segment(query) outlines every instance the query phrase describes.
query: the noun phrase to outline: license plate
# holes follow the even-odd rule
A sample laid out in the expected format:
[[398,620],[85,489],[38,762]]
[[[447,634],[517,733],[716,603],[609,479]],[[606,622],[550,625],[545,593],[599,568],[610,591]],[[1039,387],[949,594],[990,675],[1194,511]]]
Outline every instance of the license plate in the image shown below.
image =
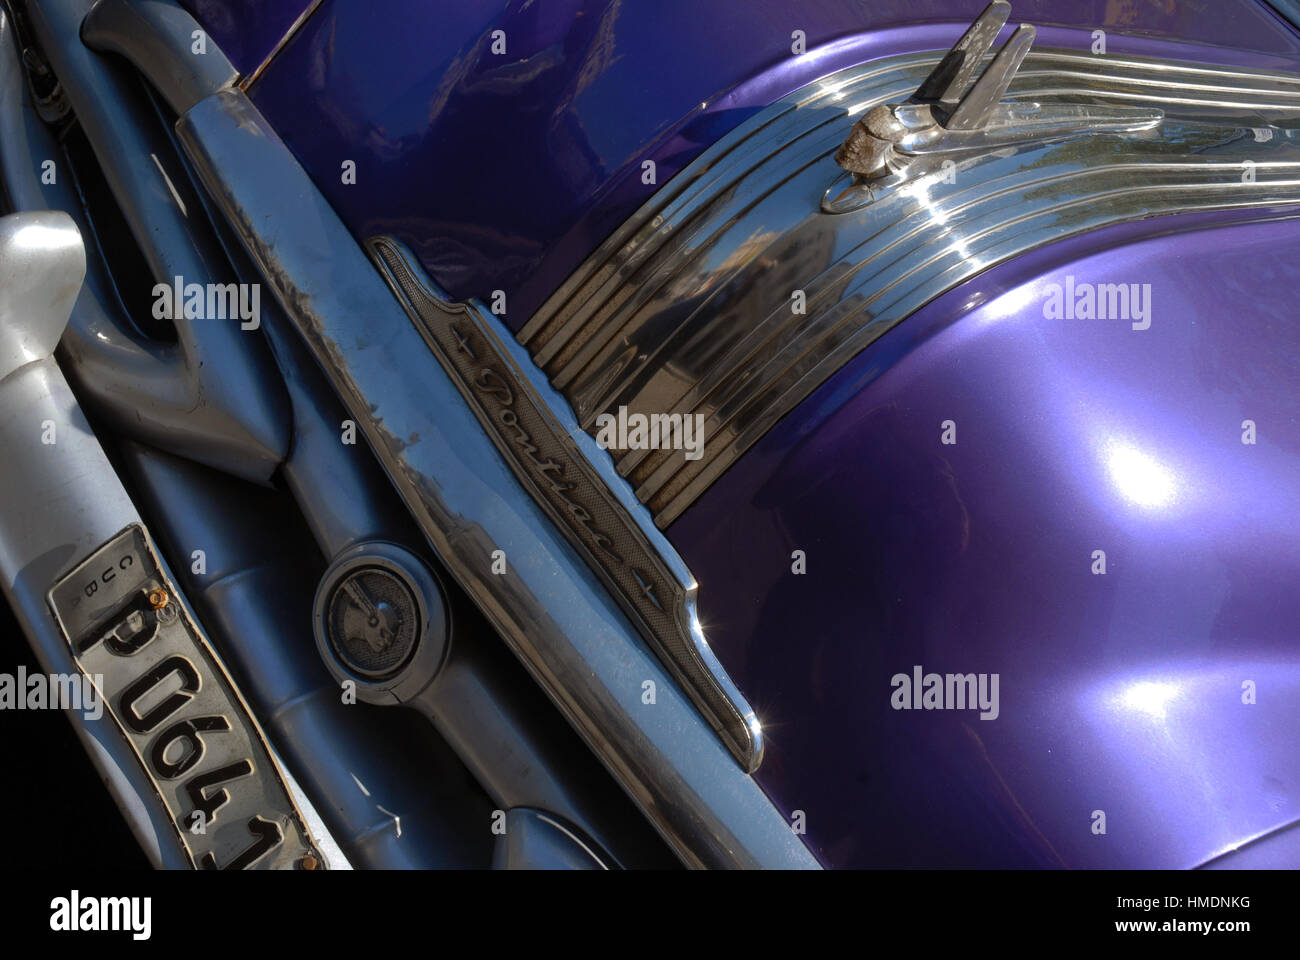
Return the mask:
[[165,575],[144,527],[133,523],[59,581],[48,593],[49,603],[81,671],[97,685],[103,701],[158,792],[196,869],[264,869],[315,868],[324,864],[247,705]]

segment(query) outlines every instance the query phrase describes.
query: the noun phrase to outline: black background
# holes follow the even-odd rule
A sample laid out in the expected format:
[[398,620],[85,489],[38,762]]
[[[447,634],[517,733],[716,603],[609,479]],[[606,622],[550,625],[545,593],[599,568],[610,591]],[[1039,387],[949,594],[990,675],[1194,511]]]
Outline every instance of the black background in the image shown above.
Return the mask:
[[[0,835],[0,860],[6,869],[84,866],[133,870],[145,870],[150,866],[85,752],[63,710],[0,710],[0,824],[10,825]],[[43,672],[6,601],[0,596],[0,673],[16,674],[21,664],[29,674]]]

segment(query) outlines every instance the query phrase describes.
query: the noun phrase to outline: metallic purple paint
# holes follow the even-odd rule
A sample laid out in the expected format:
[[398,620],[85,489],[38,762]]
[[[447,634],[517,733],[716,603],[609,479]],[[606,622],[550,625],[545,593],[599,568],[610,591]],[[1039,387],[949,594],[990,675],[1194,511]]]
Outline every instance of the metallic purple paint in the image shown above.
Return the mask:
[[[455,297],[488,297],[495,288],[508,292],[508,323],[516,330],[595,247],[667,180],[718,138],[774,99],[835,69],[891,53],[949,46],[987,0],[800,0],[613,2],[606,0],[554,0],[545,4],[492,0],[423,6],[404,0],[325,0],[250,92],[357,237],[390,232],[409,244],[435,279]],[[1106,29],[1110,52],[1168,55],[1233,65],[1297,67],[1300,43],[1289,28],[1254,0],[1110,3],[1019,0],[1014,18],[1041,25],[1039,44],[1089,48],[1093,28]],[[339,165],[348,158],[357,162],[357,184],[342,184]],[[809,53],[791,56],[791,32],[804,30]],[[491,54],[491,32],[506,31],[506,55]],[[641,183],[644,160],[657,163],[657,184]]]
[[[701,584],[701,616],[716,652],[765,721],[769,749],[758,779],[782,809],[806,811],[809,844],[829,865],[1191,867],[1300,817],[1300,454],[1300,334],[1294,293],[1300,286],[1300,219],[1225,226],[1223,215],[1144,221],[1062,242],[988,272],[924,308],[854,360],[758,444],[668,531]],[[919,664],[928,672],[1000,674],[1000,717],[986,721],[971,711],[895,711],[890,678]],[[1041,313],[1047,283],[1150,282],[1155,306],[1150,330],[1134,330],[1126,320],[1046,320]],[[944,420],[956,421],[956,445],[939,442]],[[790,572],[795,549],[807,553],[807,575]],[[1244,419],[1257,423],[1258,444],[1242,444]],[[1243,682],[1258,684],[1258,704],[1242,704]],[[1106,836],[1090,831],[1095,810],[1106,811]],[[1097,549],[1106,551],[1106,575],[1090,572]]]
[[[810,845],[830,865],[953,865],[1192,866],[1300,818],[1300,663],[1295,644],[1300,612],[1300,410],[1295,307],[1297,220],[1245,223],[1243,213],[1147,220],[1064,241],[992,270],[933,302],[855,359],[745,456],[668,531],[701,583],[701,608],[714,647],[765,718],[770,747],[759,780],[783,809],[806,811]],[[392,231],[412,245],[441,285],[462,298],[507,288],[515,327],[656,187],[640,183],[641,161],[656,159],[661,183],[762,105],[835,68],[900,51],[947,46],[985,1],[782,2],[661,4],[472,2],[436,8],[327,0],[252,92],[358,237]],[[1260,4],[1188,2],[1018,2],[1014,19],[1040,24],[1039,44],[1087,48],[1094,27],[1107,30],[1109,50],[1256,67],[1297,68],[1297,36]],[[1080,281],[1152,283],[1157,312],[1150,330],[1133,331],[1125,321],[1044,321],[1040,307],[1044,286],[1069,274]],[[928,671],[1000,673],[1001,716],[984,722],[973,712],[891,710],[889,678],[918,664]],[[511,52],[498,60],[486,53],[491,30],[506,28]],[[789,32],[805,29],[810,53],[789,57]],[[790,551],[807,550],[810,575],[790,574]],[[341,160],[358,160],[358,185],[339,183]],[[943,419],[958,421],[958,445],[939,445]],[[1259,424],[1259,444],[1241,445],[1241,419]],[[1107,550],[1107,575],[1091,574],[1092,550]],[[1258,704],[1241,704],[1242,681],[1259,683]],[[1107,812],[1107,835],[1091,833],[1093,810]]]

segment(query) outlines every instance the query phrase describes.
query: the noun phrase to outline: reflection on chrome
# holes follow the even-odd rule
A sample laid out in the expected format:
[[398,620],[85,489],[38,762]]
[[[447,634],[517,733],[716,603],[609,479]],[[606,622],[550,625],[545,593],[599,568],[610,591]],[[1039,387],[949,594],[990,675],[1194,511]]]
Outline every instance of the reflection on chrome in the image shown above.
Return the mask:
[[1143,508],[1158,508],[1170,505],[1176,498],[1178,485],[1175,475],[1162,463],[1132,446],[1121,442],[1110,441],[1105,448],[1106,468],[1113,484],[1125,499]]
[[67,249],[68,243],[65,228],[53,228],[33,223],[19,227],[13,235],[13,245],[17,248],[29,251],[57,251]]
[[[935,53],[906,54],[852,67],[791,94],[747,120],[694,161],[608,239],[521,330],[518,338],[588,431],[608,411],[705,415],[709,442],[701,459],[688,461],[677,451],[626,451],[616,464],[662,529],[670,525],[753,443],[866,346],[925,304],[983,270],[1053,241],[1108,225],[1176,213],[1300,203],[1300,80],[1291,74],[1035,49],[1007,86],[1007,109],[1026,123],[1049,109],[1064,117],[1082,103],[1092,115],[1127,116],[1137,127],[1084,124],[1086,136],[1064,140],[1036,136],[1005,143],[914,157],[905,172],[861,185],[873,199],[848,213],[826,214],[819,198],[854,188],[834,156],[860,115],[909,97],[935,68]],[[791,290],[804,291],[806,310],[791,310]]]
[[931,193],[932,187],[943,181],[944,173],[936,173],[928,178],[920,180],[913,185],[902,188],[900,193],[910,196],[928,213],[933,223],[942,229],[943,239],[949,241],[948,249],[955,250],[964,261],[970,262],[978,269],[982,269],[987,265],[972,252],[961,232],[949,227],[949,213],[941,203],[932,200]]

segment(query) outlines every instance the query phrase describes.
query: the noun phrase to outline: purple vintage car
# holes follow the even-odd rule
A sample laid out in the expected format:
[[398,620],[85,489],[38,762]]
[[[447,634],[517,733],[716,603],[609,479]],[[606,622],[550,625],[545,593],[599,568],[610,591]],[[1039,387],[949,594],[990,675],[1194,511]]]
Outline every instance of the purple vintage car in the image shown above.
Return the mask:
[[54,708],[64,711],[151,864],[175,868],[612,867],[1300,867],[1300,496],[1300,2],[1271,0],[799,0],[6,0],[0,13],[0,374],[0,578]]

